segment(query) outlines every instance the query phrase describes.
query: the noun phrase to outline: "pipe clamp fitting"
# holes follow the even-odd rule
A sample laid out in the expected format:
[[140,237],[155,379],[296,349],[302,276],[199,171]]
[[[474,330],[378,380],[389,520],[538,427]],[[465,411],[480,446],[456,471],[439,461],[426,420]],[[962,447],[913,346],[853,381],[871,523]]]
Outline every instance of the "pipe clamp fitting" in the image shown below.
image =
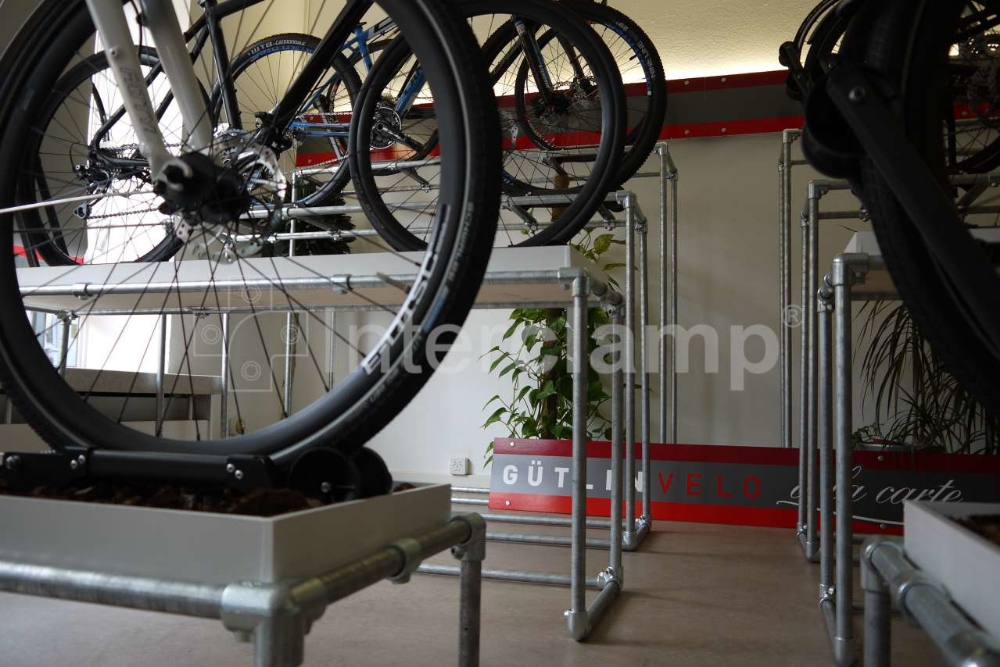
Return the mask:
[[388,580],[393,583],[408,583],[412,574],[418,569],[422,562],[423,556],[423,549],[421,545],[417,540],[410,538],[404,538],[392,544],[388,547],[399,552],[403,559],[403,566],[400,572],[389,577]]

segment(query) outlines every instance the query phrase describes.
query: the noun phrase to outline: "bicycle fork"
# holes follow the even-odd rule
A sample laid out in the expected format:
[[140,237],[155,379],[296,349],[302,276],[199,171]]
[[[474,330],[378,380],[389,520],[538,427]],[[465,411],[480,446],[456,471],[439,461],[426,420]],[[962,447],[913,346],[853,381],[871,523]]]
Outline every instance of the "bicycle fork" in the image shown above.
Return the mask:
[[[168,178],[168,167],[178,170],[185,178],[194,175],[190,166],[168,152],[149,93],[121,0],[85,0],[96,27],[122,97],[125,109],[136,133],[141,153],[149,160],[152,179],[174,189],[184,188],[176,178]],[[154,44],[182,116],[186,133],[184,144],[189,152],[204,151],[212,144],[212,126],[174,8],[169,0],[143,0],[142,5]]]

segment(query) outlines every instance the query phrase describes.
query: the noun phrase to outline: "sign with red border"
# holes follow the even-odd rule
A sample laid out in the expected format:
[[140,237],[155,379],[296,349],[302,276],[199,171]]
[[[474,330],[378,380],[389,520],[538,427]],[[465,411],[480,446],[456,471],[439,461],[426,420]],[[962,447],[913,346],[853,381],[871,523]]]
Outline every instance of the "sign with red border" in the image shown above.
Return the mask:
[[[653,519],[791,528],[796,524],[799,498],[798,477],[798,449],[731,446],[652,444],[650,448]],[[900,533],[902,524],[902,508],[905,500],[1000,502],[1000,456],[961,455],[855,451],[853,473],[854,527],[857,532]],[[569,514],[571,507],[570,468],[572,445],[570,441],[497,439],[495,443],[489,508]],[[593,442],[588,444],[588,515],[606,516],[610,515],[610,442]],[[636,503],[642,503],[640,448],[637,444]]]

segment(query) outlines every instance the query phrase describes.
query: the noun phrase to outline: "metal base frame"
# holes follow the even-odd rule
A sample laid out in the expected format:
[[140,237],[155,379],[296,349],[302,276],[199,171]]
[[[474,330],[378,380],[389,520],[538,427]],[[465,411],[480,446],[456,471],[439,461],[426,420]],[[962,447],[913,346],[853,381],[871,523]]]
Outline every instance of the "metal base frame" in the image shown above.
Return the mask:
[[[625,380],[624,407],[614,404],[612,410],[612,428],[620,430],[623,411],[628,417],[625,423],[625,442],[635,442],[635,374],[627,371],[635,367],[635,360],[642,371],[639,385],[642,470],[639,476],[644,499],[649,498],[651,490],[650,465],[650,395],[647,369],[648,281],[647,221],[633,194],[628,192],[617,193],[618,203],[624,207],[626,235],[625,265],[636,266],[639,276],[639,342],[632,340],[632,351],[627,353]],[[642,516],[635,517],[635,491],[633,483],[627,495],[622,546],[627,552],[636,550],[651,527],[651,502],[644,502]],[[492,532],[486,538],[494,541],[551,546],[572,546],[572,539],[565,537]],[[634,306],[635,283],[634,272],[626,274],[624,317],[620,322],[634,332],[636,318]],[[634,448],[625,457],[625,479],[636,479]],[[585,541],[586,548],[609,549],[612,540],[589,539]],[[572,527],[574,518],[547,520],[544,525]],[[488,500],[456,497],[452,501],[460,504],[488,504]],[[598,525],[591,524],[585,527],[611,528],[611,521]],[[635,258],[637,244],[639,252],[638,264]],[[638,356],[634,351],[638,347]]]
[[[574,463],[570,479],[574,489],[570,518],[525,516],[516,514],[489,514],[490,521],[537,525],[571,527],[570,537],[488,532],[487,539],[522,544],[571,547],[571,576],[523,571],[484,570],[483,578],[546,585],[571,586],[571,608],[565,613],[572,638],[585,641],[625,584],[621,552],[637,550],[652,528],[650,444],[650,390],[647,364],[649,308],[647,223],[633,193],[617,194],[618,203],[625,208],[626,266],[638,268],[626,273],[624,308],[611,308],[613,323],[622,323],[635,332],[635,276],[638,272],[639,341],[631,341],[632,349],[626,349],[626,369],[635,369],[634,347],[638,347],[642,471],[640,477],[643,499],[642,514],[636,518],[635,487],[635,448],[622,452],[622,423],[624,419],[624,442],[635,443],[635,373],[626,372],[622,378],[613,378],[612,415],[612,507],[622,507],[622,480],[629,480],[624,499],[624,522],[586,518],[586,450],[585,400],[574,412]],[[660,436],[676,442],[676,350],[673,335],[669,347],[663,343],[662,333],[677,322],[677,171],[665,143],[657,146],[660,171],[636,175],[642,177],[657,176],[660,180],[660,342]],[[585,549],[610,549],[610,565],[595,578],[585,577]],[[573,319],[580,336],[572,339],[574,349],[585,350],[586,321]],[[426,574],[455,575],[455,567],[426,565],[417,570]],[[610,529],[610,540],[585,538],[586,528]],[[453,497],[453,502],[461,504],[489,504],[484,499]],[[585,603],[585,588],[597,588],[600,592],[588,608]],[[477,494],[489,491],[456,486],[453,491]],[[580,286],[573,282],[574,302],[579,298]],[[574,318],[578,318],[582,307],[574,308]],[[624,456],[624,471],[618,469]],[[620,393],[624,379],[624,401]]]
[[460,595],[458,663],[461,667],[479,666],[481,594],[481,568],[485,555],[485,522],[476,514],[457,516],[444,526],[415,538],[402,540],[366,558],[309,579],[277,583],[239,582],[224,586],[129,576],[108,572],[62,569],[33,563],[0,561],[0,591],[220,620],[242,642],[253,643],[255,667],[296,667],[303,663],[305,638],[315,621],[321,617],[328,606],[384,579],[404,584],[422,560],[449,549],[460,562]]
[[[817,451],[818,430],[822,428],[819,402],[823,384],[819,356],[822,352],[822,311],[827,307],[823,298],[834,298],[830,284],[821,285],[819,279],[818,237],[821,220],[867,220],[867,212],[862,208],[852,211],[821,211],[821,201],[829,192],[850,190],[848,181],[817,179],[809,181],[805,207],[800,219],[802,231],[802,272],[800,321],[795,316],[796,306],[791,301],[791,255],[792,169],[809,163],[792,158],[791,147],[802,134],[799,130],[790,129],[783,132],[781,155],[779,161],[779,304],[782,328],[779,338],[779,386],[782,447],[792,448],[792,329],[799,326],[801,339],[799,439],[799,498],[796,536],[809,562],[821,562],[822,536],[817,533],[817,519],[821,502],[820,496],[827,485],[821,481],[823,451]],[[995,174],[953,176],[950,180],[953,184],[984,189],[1000,185],[1000,176]],[[989,213],[993,206],[972,206],[969,202],[959,207],[964,214]]]
[[899,609],[910,624],[923,628],[940,651],[946,664],[953,667],[1000,667],[1000,642],[974,625],[952,602],[946,590],[937,582],[911,564],[901,543],[873,536],[865,541],[862,551],[861,566],[861,584],[865,594],[865,632],[864,667],[889,667],[891,663],[891,634],[890,613],[893,606]]
[[[619,521],[610,521],[610,541],[590,541],[586,539],[587,433],[587,322],[591,296],[597,297],[610,312],[613,325],[622,325],[625,321],[625,302],[621,295],[605,284],[595,281],[582,269],[562,271],[561,282],[571,291],[572,305],[569,319],[571,332],[569,357],[573,381],[573,451],[570,476],[572,489],[571,535],[568,539],[555,536],[487,533],[487,538],[514,543],[566,546],[571,547],[571,571],[569,576],[526,572],[500,571],[486,571],[481,574],[486,578],[550,585],[569,585],[571,590],[571,604],[566,616],[571,636],[578,641],[586,640],[624,586],[624,571],[622,566],[623,528]],[[626,459],[623,446],[623,394],[627,393],[623,371],[618,367],[612,378],[612,435],[611,450],[612,472],[612,507],[622,508],[622,462]],[[610,548],[610,563],[592,580],[585,577],[587,547]],[[621,197],[629,222],[643,218],[630,192]],[[427,565],[417,569],[418,573],[456,575],[455,568]],[[598,597],[587,607],[586,590],[589,586],[599,588]],[[630,360],[627,340],[624,359]],[[634,483],[629,485],[634,495]]]
[[[620,552],[636,550],[652,527],[650,460],[650,377],[647,363],[649,308],[647,221],[633,193],[622,191],[609,197],[624,209],[624,221],[616,221],[605,209],[595,227],[626,227],[626,266],[638,267],[639,283],[636,289],[636,269],[626,272],[625,298],[581,269],[530,272],[531,279],[558,281],[571,291],[573,330],[574,385],[573,465],[571,480],[573,487],[572,512],[566,524],[572,529],[570,538],[517,534],[489,533],[489,539],[528,544],[567,546],[571,547],[571,574],[567,576],[526,572],[484,571],[481,577],[553,585],[570,585],[572,605],[566,616],[571,635],[578,640],[585,640],[625,584]],[[639,301],[640,340],[625,341],[626,371],[614,378],[612,426],[617,443],[612,451],[613,478],[612,507],[624,507],[624,522],[610,521],[597,527],[610,529],[609,540],[586,540],[588,521],[586,517],[586,370],[583,365],[586,351],[587,311],[593,296],[609,310],[615,324],[625,324],[634,335],[636,293]],[[677,171],[665,143],[657,145],[660,167],[658,172],[636,174],[640,177],[659,177],[661,229],[660,316],[662,326],[669,326],[677,321]],[[661,336],[660,360],[661,388],[660,400],[661,436],[666,435],[664,414],[669,416],[669,435],[676,441],[676,387],[675,342],[665,351]],[[635,445],[624,456],[623,441],[637,443],[635,395],[637,385],[641,393],[640,420],[642,471],[640,482],[643,496],[642,513],[636,517],[635,486]],[[223,314],[222,394],[221,398],[223,433],[228,426],[229,362],[228,341],[230,309]],[[591,579],[584,575],[586,548],[610,549],[609,566]],[[293,369],[285,367],[283,405],[286,414],[292,414]],[[488,276],[483,281],[501,283],[526,278],[528,274]],[[418,571],[436,574],[454,574],[462,571],[427,565]],[[315,236],[293,230],[285,236],[294,255],[294,240]],[[600,594],[588,609],[585,604],[585,588],[599,588]],[[531,198],[535,204],[566,203],[564,196]],[[455,501],[467,505],[488,505],[488,499],[468,498]],[[225,470],[225,460],[206,462],[212,473]],[[640,376],[637,383],[635,375],[635,348],[639,347]],[[670,392],[669,412],[666,392],[662,391],[668,372]],[[340,206],[327,211],[333,213],[351,212],[351,207]],[[290,313],[285,325],[290,329],[297,325]],[[627,494],[622,487],[622,477],[629,480]],[[666,260],[668,252],[662,245],[668,242],[671,261]],[[665,303],[663,295],[670,293],[669,303]],[[295,210],[285,212],[294,220]]]

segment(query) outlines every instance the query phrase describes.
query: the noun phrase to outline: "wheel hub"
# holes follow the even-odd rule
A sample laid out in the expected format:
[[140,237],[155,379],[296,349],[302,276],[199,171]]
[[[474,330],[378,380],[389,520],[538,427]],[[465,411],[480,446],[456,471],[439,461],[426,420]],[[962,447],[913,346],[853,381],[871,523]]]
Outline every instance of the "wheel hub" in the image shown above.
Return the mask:
[[175,189],[157,181],[153,191],[164,199],[164,203],[160,208],[161,213],[169,215],[180,214],[203,223],[224,225],[249,209],[250,199],[236,170],[218,167],[209,157],[199,153],[189,153],[178,158],[190,168],[191,176],[185,176],[178,167],[167,167],[164,174],[169,181],[181,185]]

